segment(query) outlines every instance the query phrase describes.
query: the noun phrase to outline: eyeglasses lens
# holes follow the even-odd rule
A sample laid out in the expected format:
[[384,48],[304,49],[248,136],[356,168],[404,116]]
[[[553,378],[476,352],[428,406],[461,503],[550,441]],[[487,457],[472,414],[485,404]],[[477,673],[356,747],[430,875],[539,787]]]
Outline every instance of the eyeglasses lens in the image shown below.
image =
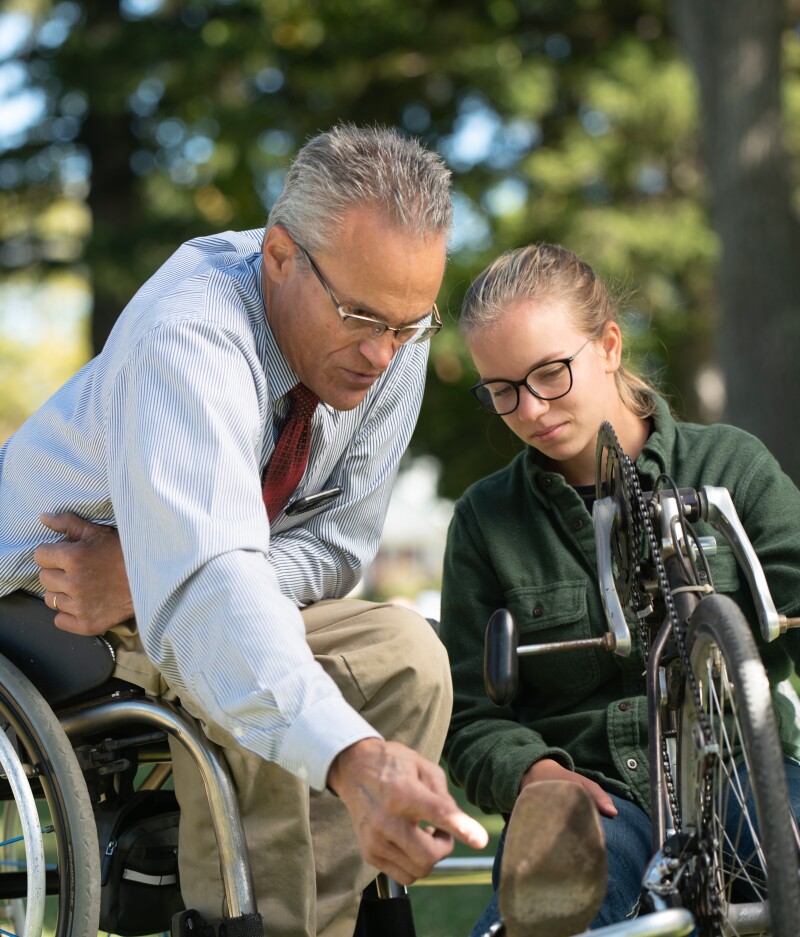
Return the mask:
[[[349,313],[342,321],[344,327],[352,334],[364,338],[377,338],[385,334],[388,329],[383,323]],[[403,328],[392,332],[392,338],[399,345],[418,343],[429,339],[440,330],[435,326],[418,326]]]
[[[543,400],[552,400],[566,395],[571,387],[571,372],[569,366],[562,362],[552,362],[533,369],[527,376],[525,382],[530,391]],[[519,403],[519,386],[506,381],[493,381],[476,386],[474,394],[484,408],[497,415],[507,415],[514,411]]]

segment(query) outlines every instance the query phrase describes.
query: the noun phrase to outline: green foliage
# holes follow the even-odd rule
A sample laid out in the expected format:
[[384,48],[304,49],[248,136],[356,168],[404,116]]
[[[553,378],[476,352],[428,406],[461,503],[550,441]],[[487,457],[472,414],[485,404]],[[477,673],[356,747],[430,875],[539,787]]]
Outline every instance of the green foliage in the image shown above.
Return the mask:
[[[454,170],[458,222],[442,297],[448,328],[432,347],[428,393],[411,451],[433,454],[443,461],[442,494],[457,496],[469,482],[504,463],[517,447],[503,429],[477,412],[466,392],[474,373],[454,328],[461,299],[470,279],[500,251],[532,241],[560,241],[583,255],[604,277],[637,289],[627,315],[635,361],[660,372],[684,414],[699,415],[693,373],[711,359],[716,243],[704,214],[705,187],[696,138],[697,113],[692,81],[671,37],[663,0],[498,0],[455,3],[413,0],[126,0],[119,5],[104,0],[18,0],[6,6],[34,25],[8,61],[22,66],[29,90],[41,94],[45,112],[32,127],[0,140],[0,266],[40,282],[64,268],[86,277],[94,294],[93,341],[98,348],[133,291],[185,239],[229,227],[242,229],[262,225],[292,155],[308,136],[341,120],[399,125],[442,152]],[[692,349],[682,370],[675,369],[667,352],[678,345]],[[798,109],[797,85],[787,87],[788,107]]]
[[[72,277],[61,274],[53,276],[50,284],[33,298],[31,286],[24,278],[12,277],[3,290],[3,302],[0,309],[0,445],[26,419],[30,412],[42,403],[84,363],[88,350],[88,337],[78,323],[85,322],[85,315],[81,318],[82,284]],[[19,311],[24,309],[27,314],[23,317]]]

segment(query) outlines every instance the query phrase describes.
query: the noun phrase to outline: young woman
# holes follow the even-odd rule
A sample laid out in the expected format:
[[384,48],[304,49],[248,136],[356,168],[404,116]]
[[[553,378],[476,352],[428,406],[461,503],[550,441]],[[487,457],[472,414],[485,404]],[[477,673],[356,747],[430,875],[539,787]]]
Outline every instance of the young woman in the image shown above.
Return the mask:
[[[441,633],[450,655],[455,691],[454,712],[445,754],[452,778],[481,809],[509,817],[522,790],[540,779],[582,786],[594,803],[607,841],[608,893],[592,927],[622,920],[633,913],[640,894],[642,872],[651,854],[646,713],[642,652],[635,637],[632,656],[624,658],[599,650],[581,650],[521,658],[519,692],[511,705],[496,708],[485,695],[482,676],[484,631],[493,610],[509,608],[525,644],[601,636],[607,629],[598,584],[591,510],[594,493],[596,439],[601,421],[610,421],[625,452],[633,459],[644,491],[651,490],[658,475],[667,471],[681,487],[726,486],[763,566],[779,613],[795,616],[800,610],[800,493],[759,441],[742,431],[724,425],[704,426],[677,422],[658,393],[622,365],[623,340],[610,297],[589,266],[563,247],[529,246],[500,257],[475,280],[465,298],[460,325],[480,377],[472,395],[526,444],[524,450],[504,469],[474,484],[457,503],[448,538],[444,569]],[[790,700],[777,690],[773,693],[796,815],[800,797],[800,737]],[[757,621],[747,585],[738,572],[731,552],[722,545],[710,565],[718,591],[730,594],[753,624]],[[791,633],[761,650],[773,687],[790,675],[798,655],[800,634]],[[495,898],[473,933],[484,934],[499,917]]]

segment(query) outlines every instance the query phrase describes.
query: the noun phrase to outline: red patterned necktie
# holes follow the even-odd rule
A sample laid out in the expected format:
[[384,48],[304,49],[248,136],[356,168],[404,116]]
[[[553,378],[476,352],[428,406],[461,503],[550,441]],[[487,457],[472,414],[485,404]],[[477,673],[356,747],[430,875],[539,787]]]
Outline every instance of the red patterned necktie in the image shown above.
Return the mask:
[[289,393],[290,403],[287,421],[282,428],[274,451],[264,475],[262,493],[270,523],[286,504],[302,478],[309,459],[312,417],[319,401],[318,395],[299,382]]

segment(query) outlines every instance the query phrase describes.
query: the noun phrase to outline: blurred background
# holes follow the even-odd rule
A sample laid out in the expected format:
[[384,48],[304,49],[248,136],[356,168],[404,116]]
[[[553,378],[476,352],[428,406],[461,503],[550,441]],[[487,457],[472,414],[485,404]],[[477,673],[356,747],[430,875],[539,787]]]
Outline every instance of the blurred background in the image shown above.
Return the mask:
[[[659,384],[684,419],[733,422],[761,436],[796,482],[800,480],[800,441],[793,425],[800,377],[800,0],[332,0],[5,0],[0,5],[0,442],[97,350],[135,290],[185,239],[222,230],[260,227],[283,180],[288,161],[309,136],[341,120],[396,125],[442,154],[454,172],[456,216],[450,262],[440,299],[446,328],[432,343],[427,396],[387,523],[383,552],[362,587],[367,595],[410,601],[435,618],[442,547],[453,499],[472,481],[507,462],[519,446],[499,422],[478,411],[466,391],[475,378],[454,324],[468,282],[500,251],[533,241],[560,242],[587,259],[618,294],[632,363]],[[452,906],[438,924],[417,925],[422,937],[464,931]]]

